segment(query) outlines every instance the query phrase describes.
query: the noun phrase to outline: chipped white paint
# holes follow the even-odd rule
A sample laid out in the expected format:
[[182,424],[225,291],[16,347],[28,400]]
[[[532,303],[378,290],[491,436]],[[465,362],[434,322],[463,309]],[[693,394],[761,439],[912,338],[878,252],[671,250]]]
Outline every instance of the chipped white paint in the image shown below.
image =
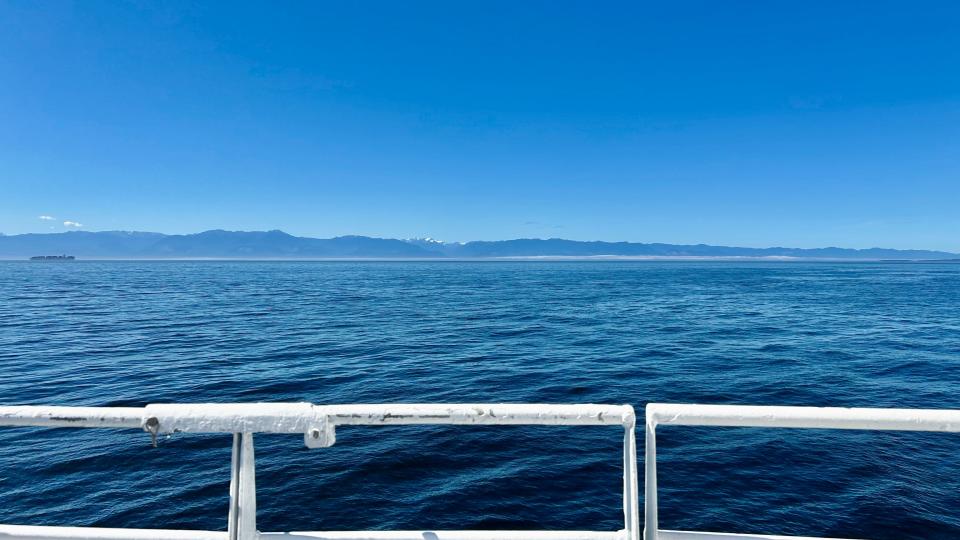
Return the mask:
[[[0,540],[619,540],[639,540],[639,520],[634,408],[627,405],[439,404],[313,405],[308,403],[262,404],[158,404],[141,408],[49,407],[19,406],[0,407],[0,426],[140,428],[155,434],[184,433],[234,433],[230,512],[227,532],[0,525]],[[623,482],[624,530],[614,531],[334,531],[279,533],[261,533],[256,530],[255,475],[253,433],[302,433],[309,448],[331,446],[335,441],[335,425],[409,425],[413,424],[494,425],[618,425],[624,429]],[[892,430],[960,432],[960,410],[865,409],[648,404],[645,419],[645,518],[643,540],[831,540],[802,537],[658,530],[657,523],[656,434],[657,425],[677,425]]]
[[159,433],[166,434],[178,432],[213,433],[304,433],[316,419],[313,405],[309,403],[249,403],[247,404],[152,404],[145,407],[141,415],[144,419],[155,418],[159,421]]
[[142,424],[143,408],[138,408],[39,406],[1,406],[0,411],[0,426],[76,427],[133,428],[139,428]]
[[0,406],[0,426],[7,425],[55,427],[113,427],[120,428],[143,427],[148,418],[156,417],[160,424],[160,433],[184,432],[227,433],[239,432],[300,433],[312,423],[324,418],[336,425],[481,424],[486,425],[632,425],[635,421],[633,407],[626,405],[487,404],[390,404],[314,405],[307,403],[251,403],[247,404],[152,404],[142,408],[16,406]]
[[313,448],[332,446],[335,441],[335,432],[326,415],[311,403],[252,403],[244,404],[148,404],[141,413],[144,429],[162,434],[179,433],[303,433],[306,446]]
[[635,423],[634,409],[628,405],[597,405],[591,404],[575,405],[533,404],[378,404],[374,405],[336,405],[316,406],[337,425],[386,425],[419,424],[558,425],[616,425],[629,426]]

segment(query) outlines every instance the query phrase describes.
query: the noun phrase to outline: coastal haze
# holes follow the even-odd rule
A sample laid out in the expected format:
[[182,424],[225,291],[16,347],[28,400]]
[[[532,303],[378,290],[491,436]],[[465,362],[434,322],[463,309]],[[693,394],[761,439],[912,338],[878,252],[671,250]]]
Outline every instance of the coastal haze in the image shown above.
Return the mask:
[[166,259],[203,258],[244,259],[404,258],[417,259],[442,258],[589,258],[602,257],[629,258],[725,258],[875,260],[935,260],[960,259],[960,255],[943,251],[886,249],[882,248],[854,249],[831,247],[807,249],[783,247],[760,248],[656,243],[581,241],[558,239],[521,239],[494,241],[448,242],[431,239],[391,239],[351,235],[325,239],[294,236],[278,230],[259,232],[212,230],[195,234],[175,235],[147,232],[110,231],[100,232],[75,231],[59,233],[0,236],[0,258],[19,258],[61,254],[94,259]]

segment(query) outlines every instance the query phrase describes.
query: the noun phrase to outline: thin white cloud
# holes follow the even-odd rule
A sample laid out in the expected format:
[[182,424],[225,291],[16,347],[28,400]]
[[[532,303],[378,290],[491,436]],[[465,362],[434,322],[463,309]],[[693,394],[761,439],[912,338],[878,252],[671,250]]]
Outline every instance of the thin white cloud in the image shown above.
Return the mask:
[[55,217],[48,215],[41,215],[37,217],[41,220],[50,221],[57,219]]
[[83,226],[82,224],[77,222],[71,221],[64,221],[63,224],[66,227],[72,227],[79,228]]

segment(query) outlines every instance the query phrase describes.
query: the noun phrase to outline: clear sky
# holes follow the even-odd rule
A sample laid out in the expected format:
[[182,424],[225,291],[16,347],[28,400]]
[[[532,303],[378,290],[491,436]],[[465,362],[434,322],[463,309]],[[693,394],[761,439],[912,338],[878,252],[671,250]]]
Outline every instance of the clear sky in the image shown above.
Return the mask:
[[294,234],[321,237],[349,234],[395,237],[430,236],[450,241],[536,237],[724,244],[960,249],[960,2],[718,1],[690,2],[273,2],[26,2],[3,0],[0,4],[0,231],[8,234],[68,230],[142,230],[184,234],[214,228],[237,230],[281,229]]

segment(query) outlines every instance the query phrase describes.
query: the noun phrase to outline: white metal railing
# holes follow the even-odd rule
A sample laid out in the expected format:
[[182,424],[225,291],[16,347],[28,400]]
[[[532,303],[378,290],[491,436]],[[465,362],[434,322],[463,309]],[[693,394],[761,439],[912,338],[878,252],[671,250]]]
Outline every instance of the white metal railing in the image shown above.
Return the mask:
[[[0,525],[0,540],[640,540],[634,410],[630,405],[460,404],[314,405],[307,403],[278,404],[167,404],[130,408],[0,406],[0,426],[134,428],[149,432],[155,443],[157,435],[180,432],[233,434],[230,499],[227,531],[203,531]],[[623,475],[624,529],[617,531],[342,531],[261,533],[257,530],[253,433],[302,434],[306,445],[312,448],[328,447],[335,443],[335,430],[337,425],[410,425],[415,424],[493,425],[616,425],[624,428]],[[960,410],[859,409],[798,407],[649,404],[646,408],[645,437],[645,524],[642,540],[828,540],[797,537],[659,530],[657,504],[656,429],[659,425],[718,426],[960,432]]]
[[[680,404],[648,404],[646,408],[645,437],[645,525],[642,540],[682,540],[708,537],[701,533],[658,530],[657,470],[656,465],[656,427],[661,425],[713,426],[779,428],[800,428],[960,432],[960,410],[888,409],[817,407],[751,406]],[[709,533],[714,540],[755,538],[761,539],[804,540],[798,537]]]
[[[226,531],[201,531],[0,525],[0,540],[395,540],[639,540],[638,484],[634,410],[630,405],[438,404],[316,405],[309,403],[257,404],[165,404],[134,408],[60,407],[24,406],[0,407],[0,426],[18,426],[143,429],[152,435],[154,446],[158,435],[180,432],[233,434],[229,513]],[[495,425],[567,425],[571,426],[614,425],[624,429],[623,468],[623,497],[624,529],[617,531],[362,531],[263,533],[257,532],[253,433],[302,434],[306,445],[312,449],[334,445],[336,425],[411,425],[415,424]]]

